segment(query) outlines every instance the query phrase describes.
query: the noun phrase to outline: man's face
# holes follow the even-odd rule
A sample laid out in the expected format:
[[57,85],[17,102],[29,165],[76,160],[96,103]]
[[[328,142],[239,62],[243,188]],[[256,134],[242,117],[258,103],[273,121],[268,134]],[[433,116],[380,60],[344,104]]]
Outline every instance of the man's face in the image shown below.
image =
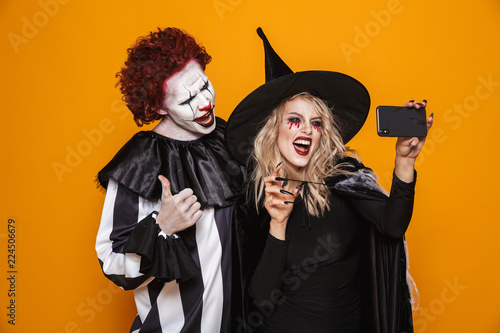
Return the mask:
[[161,109],[158,113],[163,115],[166,122],[168,132],[167,136],[173,139],[185,141],[197,139],[213,131],[215,127],[214,102],[215,94],[213,86],[199,64],[196,60],[191,60],[182,70],[176,73],[164,82],[165,92],[165,98]]

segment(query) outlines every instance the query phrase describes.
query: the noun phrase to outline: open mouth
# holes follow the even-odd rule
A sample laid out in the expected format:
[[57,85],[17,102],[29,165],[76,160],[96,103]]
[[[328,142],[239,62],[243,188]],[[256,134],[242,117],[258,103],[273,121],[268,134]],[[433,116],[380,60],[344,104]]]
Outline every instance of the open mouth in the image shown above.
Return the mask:
[[193,121],[200,125],[201,126],[207,128],[213,125],[215,119],[213,111],[213,108],[212,108],[208,110],[207,111],[207,112],[201,116],[194,119]]
[[293,143],[296,152],[301,156],[307,156],[309,152],[311,144],[311,138],[303,137],[297,137]]

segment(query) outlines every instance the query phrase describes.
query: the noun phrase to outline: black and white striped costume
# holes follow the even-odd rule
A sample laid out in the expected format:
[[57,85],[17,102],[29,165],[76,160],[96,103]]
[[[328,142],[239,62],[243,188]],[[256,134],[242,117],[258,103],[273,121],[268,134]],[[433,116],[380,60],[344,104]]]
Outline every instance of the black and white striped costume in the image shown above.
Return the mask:
[[[229,325],[231,277],[230,236],[231,230],[232,200],[241,188],[244,173],[229,156],[224,147],[222,126],[218,125],[215,131],[198,140],[186,142],[172,140],[150,131],[140,132],[133,137],[98,175],[100,184],[106,188],[106,197],[96,243],[96,251],[104,274],[123,289],[133,290],[138,313],[130,332],[228,332]],[[156,224],[155,217],[160,208],[161,183],[156,180],[159,174],[166,176],[171,183],[171,190],[174,195],[184,188],[192,188],[202,206],[203,215],[194,226],[173,236],[166,236]]]

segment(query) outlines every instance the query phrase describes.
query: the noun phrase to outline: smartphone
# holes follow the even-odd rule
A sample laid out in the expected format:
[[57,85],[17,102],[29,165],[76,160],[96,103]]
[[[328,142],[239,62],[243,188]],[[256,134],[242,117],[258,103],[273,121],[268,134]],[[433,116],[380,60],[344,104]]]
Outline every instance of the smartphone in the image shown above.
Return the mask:
[[377,131],[379,136],[386,137],[424,137],[427,135],[426,112],[425,108],[422,107],[418,109],[409,107],[391,106],[378,106],[376,110],[377,124]]

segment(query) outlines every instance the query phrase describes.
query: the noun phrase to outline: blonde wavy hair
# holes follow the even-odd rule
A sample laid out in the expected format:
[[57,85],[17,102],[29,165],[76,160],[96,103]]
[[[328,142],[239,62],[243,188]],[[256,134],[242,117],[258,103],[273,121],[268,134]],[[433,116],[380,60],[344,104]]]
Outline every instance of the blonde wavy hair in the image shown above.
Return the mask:
[[[340,159],[347,156],[347,152],[355,153],[344,145],[331,111],[323,100],[304,91],[282,102],[274,109],[266,120],[264,125],[255,138],[252,158],[255,166],[250,179],[254,184],[253,195],[249,188],[249,194],[254,196],[256,207],[258,211],[264,196],[264,178],[272,174],[278,163],[283,162],[280,172],[280,177],[304,180],[315,183],[307,183],[309,190],[309,200],[305,200],[307,212],[314,216],[321,216],[329,207],[330,192],[328,188],[322,184],[326,178],[339,174],[351,173],[340,168],[345,164],[336,164]],[[285,160],[278,147],[278,133],[283,120],[284,111],[287,103],[296,99],[301,99],[312,104],[321,118],[322,124],[320,141],[318,147],[311,157],[309,162],[300,175],[295,174]]]

